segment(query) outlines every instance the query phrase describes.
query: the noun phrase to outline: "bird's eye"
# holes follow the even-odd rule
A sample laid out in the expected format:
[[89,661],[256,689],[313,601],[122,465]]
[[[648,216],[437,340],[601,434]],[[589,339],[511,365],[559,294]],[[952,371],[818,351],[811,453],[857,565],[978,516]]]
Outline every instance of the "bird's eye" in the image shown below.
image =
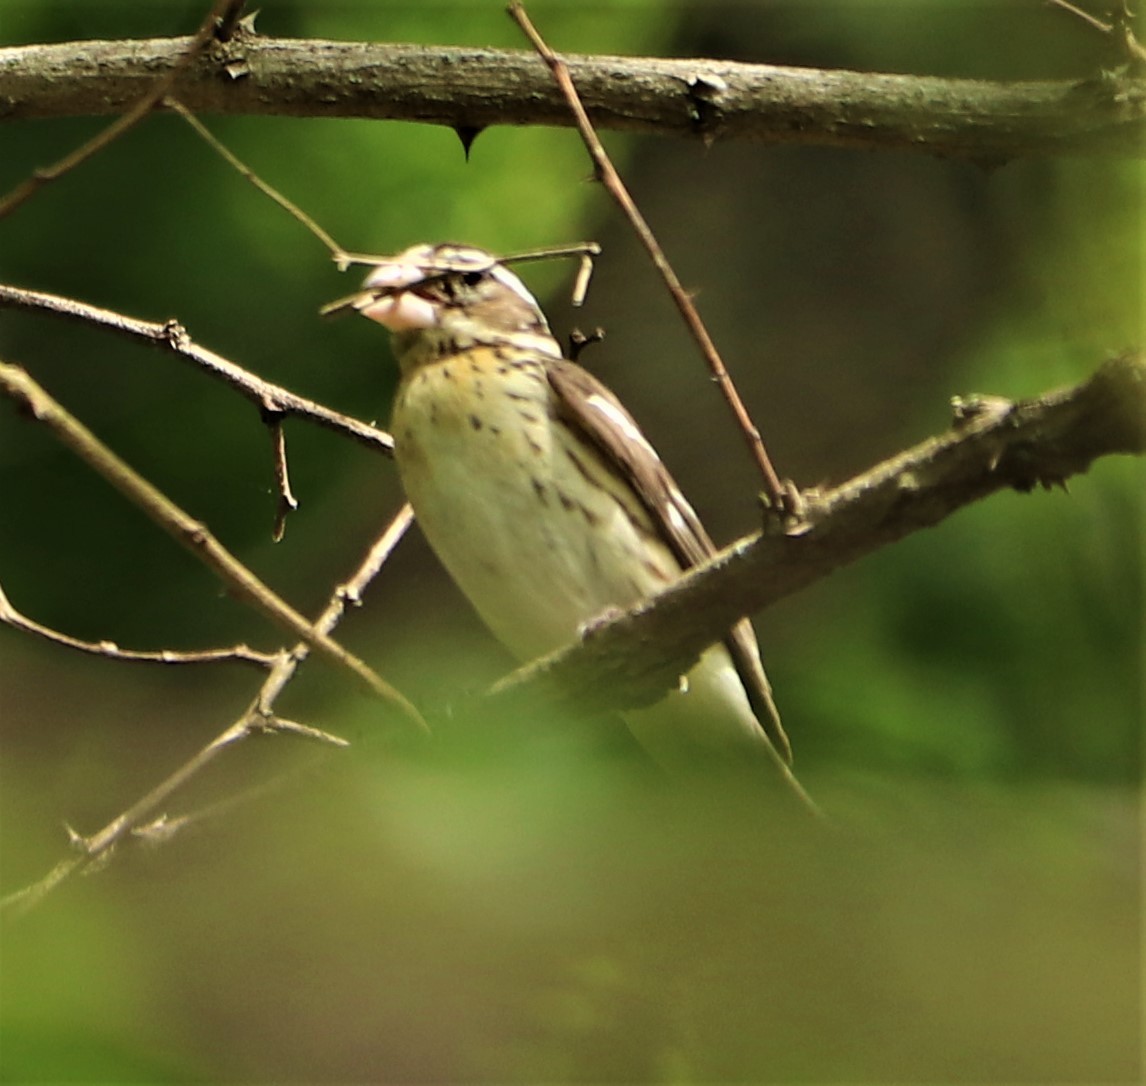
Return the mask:
[[466,286],[473,287],[477,285],[484,279],[485,273],[480,271],[471,271],[463,274],[462,281]]

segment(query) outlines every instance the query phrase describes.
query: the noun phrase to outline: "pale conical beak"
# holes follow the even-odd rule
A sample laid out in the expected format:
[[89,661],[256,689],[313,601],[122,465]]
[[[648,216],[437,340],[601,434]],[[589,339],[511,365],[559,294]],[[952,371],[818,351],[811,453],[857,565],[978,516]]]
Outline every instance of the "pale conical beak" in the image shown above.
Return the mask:
[[439,314],[432,302],[401,289],[425,279],[425,269],[414,265],[395,262],[378,265],[363,282],[363,290],[324,306],[319,312],[324,316],[333,316],[352,309],[396,332],[436,327]]

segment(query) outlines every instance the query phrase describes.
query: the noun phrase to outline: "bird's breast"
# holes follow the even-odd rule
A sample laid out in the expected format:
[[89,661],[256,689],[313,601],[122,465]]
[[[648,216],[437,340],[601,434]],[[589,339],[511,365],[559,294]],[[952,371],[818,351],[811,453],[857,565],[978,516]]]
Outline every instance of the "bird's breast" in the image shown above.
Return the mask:
[[396,457],[403,485],[426,539],[489,627],[518,657],[531,658],[573,640],[579,625],[612,606],[626,606],[679,576],[679,568],[634,492],[600,455],[558,417],[542,360],[508,348],[483,348],[423,365],[402,378],[392,418]]

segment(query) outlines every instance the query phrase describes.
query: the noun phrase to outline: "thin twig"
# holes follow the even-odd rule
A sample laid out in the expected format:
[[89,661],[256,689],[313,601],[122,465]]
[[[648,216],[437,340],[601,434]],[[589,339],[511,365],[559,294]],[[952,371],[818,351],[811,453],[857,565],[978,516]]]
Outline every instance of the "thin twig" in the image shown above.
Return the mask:
[[601,181],[628,219],[663,279],[677,308],[698,345],[732,411],[764,479],[767,497],[773,508],[785,508],[786,495],[765,448],[760,432],[753,422],[700,316],[644,218],[626,188],[597,135],[573,83],[566,65],[537,32],[520,3],[514,1],[507,10],[552,72],[575,117],[576,125]]
[[[280,653],[255,698],[239,718],[160,783],[89,838],[70,832],[69,837],[76,854],[59,861],[44,878],[1,899],[0,912],[23,916],[72,875],[106,859],[121,840],[136,831],[151,844],[168,840],[192,819],[188,818],[171,819],[155,813],[178,791],[227,750],[257,731],[278,731],[298,735],[338,747],[347,745],[340,737],[278,717],[273,711],[274,703],[310,652],[308,642],[300,642],[291,650]],[[370,549],[351,577],[336,587],[320,617],[314,622],[314,629],[327,636],[335,629],[348,606],[358,606],[363,594],[414,520],[411,507],[405,503]]]
[[[353,265],[375,266],[388,261],[393,257],[349,251],[339,245],[330,234],[296,204],[260,177],[228,148],[197,118],[176,99],[169,96],[164,103],[185,120],[207,145],[228,163],[233,169],[284,210],[327,248],[341,272]],[[573,306],[581,306],[593,270],[592,257],[600,254],[600,247],[595,241],[564,246],[545,247],[508,254],[490,262],[503,264],[544,260],[572,256],[580,257],[580,269],[573,295]],[[383,291],[361,292],[322,307],[320,313],[324,316],[335,315],[359,302],[367,292],[380,297]]]
[[[582,304],[593,268],[593,257],[600,254],[600,247],[595,241],[523,251],[501,255],[487,254],[482,260],[474,261],[467,258],[460,262],[449,257],[431,256],[419,262],[420,284],[427,285],[446,278],[457,272],[489,271],[499,265],[577,256],[581,262],[570,300],[575,307]],[[319,315],[325,318],[340,317],[363,309],[381,299],[401,293],[407,289],[406,285],[395,283],[384,283],[358,290],[324,305],[319,310]],[[335,257],[341,269],[354,265],[380,266],[393,263],[395,256],[346,252],[342,252]]]
[[1059,8],[1082,20],[1093,28],[1105,34],[1109,34],[1112,30],[1111,26],[1103,22],[1093,15],[1067,0],[1046,0],[1048,6]]
[[281,627],[308,643],[320,655],[357,677],[372,693],[391,705],[418,728],[428,732],[428,726],[411,703],[366,664],[309,623],[307,619],[278,596],[233,555],[212,535],[205,525],[195,520],[124,462],[41,388],[26,372],[15,366],[0,363],[0,390],[47,427],[76,454],[145,513],[149,518],[207,565],[235,595],[249,603]]
[[163,103],[184,119],[206,144],[220,156],[236,171],[262,193],[282,208],[322,243],[336,259],[343,251],[336,241],[310,216],[280,192],[260,177],[211,133],[201,121],[177,99],[169,96]]
[[1125,0],[1111,10],[1111,22],[1107,23],[1067,0],[1047,0],[1048,5],[1065,11],[1081,20],[1089,26],[1110,38],[1115,48],[1120,51],[1128,63],[1140,68],[1146,63],[1146,48],[1138,41],[1133,29],[1133,15],[1128,0]]
[[183,327],[176,321],[161,323],[147,322],[60,296],[0,284],[0,307],[38,312],[87,324],[171,352],[234,388],[265,415],[295,416],[350,437],[371,448],[392,455],[394,442],[388,433],[300,396],[285,388],[266,381],[216,353],[196,345]]
[[114,642],[106,639],[95,642],[79,639],[46,626],[27,617],[12,605],[2,586],[0,586],[0,622],[26,633],[42,638],[60,646],[118,661],[154,663],[165,665],[182,665],[233,661],[256,666],[264,670],[272,666],[278,655],[257,651],[244,644],[222,648],[192,651],[123,649]]
[[181,73],[190,66],[197,56],[214,38],[219,22],[234,0],[216,0],[205,18],[183,53],[165,75],[155,81],[154,85],[124,113],[95,136],[52,165],[36,169],[31,177],[20,183],[0,200],[0,218],[4,217],[22,204],[44,185],[66,174],[109,145],[132,128],[148,115],[175,84]]

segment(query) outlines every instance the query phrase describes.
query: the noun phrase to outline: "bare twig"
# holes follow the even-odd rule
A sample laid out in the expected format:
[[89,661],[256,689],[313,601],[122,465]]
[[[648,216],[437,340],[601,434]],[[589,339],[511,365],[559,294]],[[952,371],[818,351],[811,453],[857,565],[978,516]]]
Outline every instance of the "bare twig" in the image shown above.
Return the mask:
[[[337,747],[346,746],[346,741],[321,730],[277,717],[272,706],[308,655],[310,643],[305,641],[279,654],[261,689],[241,716],[182,766],[89,838],[72,832],[68,835],[76,854],[62,860],[42,879],[0,900],[0,911],[22,916],[71,876],[109,857],[113,848],[129,834],[135,833],[152,844],[167,841],[191,819],[154,815],[167,801],[223,753],[255,732],[272,731],[293,734]],[[357,606],[367,586],[373,580],[414,519],[408,503],[402,507],[372,547],[351,577],[336,588],[323,612],[314,624],[314,630],[328,637],[344,615],[347,606]]]
[[177,99],[169,96],[163,103],[186,121],[202,140],[236,171],[262,193],[283,209],[313,235],[337,258],[343,251],[341,246],[310,216],[276,189],[261,178],[211,133],[201,121]]
[[550,69],[576,120],[576,125],[601,181],[627,218],[663,279],[677,308],[698,345],[732,411],[763,477],[770,504],[777,509],[784,508],[786,495],[765,448],[760,432],[753,422],[697,310],[613,165],[599,138],[571,79],[567,65],[551,49],[533,26],[520,3],[514,1],[507,10]]
[[1067,0],[1046,0],[1048,6],[1063,10],[1080,19],[1093,28],[1108,35],[1112,29],[1110,25],[1103,22],[1098,18]]
[[1138,40],[1134,33],[1132,11],[1127,0],[1114,7],[1111,13],[1111,22],[1107,23],[1067,0],[1047,0],[1048,5],[1065,11],[1081,20],[1089,26],[1108,36],[1126,61],[1140,69],[1146,62],[1146,48]]
[[[430,283],[447,277],[457,271],[488,271],[499,265],[555,259],[577,256],[580,261],[570,303],[579,307],[583,302],[593,268],[593,257],[600,254],[600,247],[595,241],[568,245],[541,248],[500,255],[487,254],[486,258],[476,263],[468,258],[460,265],[447,258],[438,258],[420,264],[421,283]],[[408,288],[399,284],[381,284],[362,289],[324,305],[319,310],[320,317],[339,317],[362,309],[376,301],[402,292]],[[335,257],[342,270],[351,265],[363,265],[375,267],[392,262],[395,256],[348,252],[341,252]]]
[[47,427],[78,456],[149,516],[154,522],[207,565],[235,595],[249,603],[281,627],[303,640],[322,656],[357,677],[373,694],[390,704],[419,729],[428,730],[424,720],[408,700],[357,657],[308,622],[224,548],[203,524],[195,520],[125,463],[51,397],[31,377],[16,366],[0,363],[0,390]]
[[[231,167],[290,215],[327,248],[341,272],[353,265],[375,266],[393,257],[349,251],[340,246],[329,233],[297,205],[260,177],[219,140],[188,110],[177,100],[169,97],[164,103],[181,116],[210,148],[226,161]],[[536,261],[575,256],[580,258],[580,265],[572,300],[574,307],[582,304],[593,268],[592,258],[600,253],[600,246],[593,241],[564,246],[552,246],[517,252],[498,257],[492,262],[501,264]],[[335,315],[351,307],[367,293],[379,298],[386,293],[385,289],[361,292],[322,307],[320,313],[324,316]]]
[[0,219],[18,207],[44,185],[66,174],[109,145],[147,116],[168,92],[182,73],[189,67],[198,55],[213,39],[220,21],[235,0],[215,0],[202,24],[168,72],[160,78],[123,114],[94,137],[51,166],[37,169],[31,176],[0,199]]
[[180,665],[234,661],[266,669],[273,665],[278,655],[257,651],[243,644],[222,648],[192,651],[156,650],[134,650],[122,648],[114,642],[107,640],[92,642],[79,639],[55,630],[25,616],[12,605],[2,586],[0,586],[0,621],[18,630],[45,639],[63,647],[119,661],[154,663],[166,665]]
[[393,454],[393,439],[385,432],[302,397],[282,387],[266,381],[216,353],[196,345],[183,327],[175,321],[160,323],[142,321],[71,299],[0,284],[0,307],[27,310],[76,321],[169,351],[229,385],[241,394],[265,415],[298,417],[353,438],[376,451]]

